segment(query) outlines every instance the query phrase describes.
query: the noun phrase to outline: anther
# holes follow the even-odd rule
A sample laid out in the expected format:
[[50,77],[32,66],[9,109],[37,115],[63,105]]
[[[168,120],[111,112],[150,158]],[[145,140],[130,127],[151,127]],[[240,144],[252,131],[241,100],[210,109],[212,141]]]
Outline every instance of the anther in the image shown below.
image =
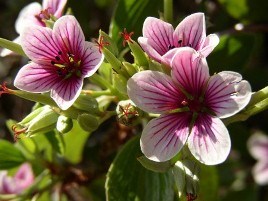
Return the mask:
[[60,55],[62,55],[62,52],[60,51],[57,53]]
[[52,63],[50,64],[55,65],[55,62],[53,61],[50,62]]
[[57,56],[54,58],[58,61],[61,59],[59,58],[61,57]]

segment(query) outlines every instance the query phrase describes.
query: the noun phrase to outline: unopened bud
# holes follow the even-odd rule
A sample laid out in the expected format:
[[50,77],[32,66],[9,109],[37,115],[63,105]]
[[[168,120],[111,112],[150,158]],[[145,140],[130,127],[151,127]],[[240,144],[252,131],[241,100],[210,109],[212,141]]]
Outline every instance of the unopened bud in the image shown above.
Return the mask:
[[196,197],[199,189],[199,176],[200,168],[197,162],[190,160],[186,159],[186,160],[176,162],[172,170],[175,179],[175,183],[177,187],[179,198],[183,195],[188,195],[186,196]]
[[71,118],[61,115],[58,118],[56,126],[56,128],[59,132],[64,134],[65,133],[69,132],[73,127],[73,123]]
[[96,114],[99,113],[99,109],[97,100],[93,97],[87,94],[80,94],[76,101],[74,102],[73,106],[78,109],[86,111],[92,114]]
[[131,125],[135,119],[139,116],[139,112],[137,107],[135,105],[131,100],[123,100],[125,101],[120,101],[117,106],[116,110],[118,118],[119,123],[126,125]]
[[29,122],[27,131],[26,132],[29,136],[38,132],[46,132],[54,129],[56,125],[57,120],[59,115],[52,110],[50,106],[44,106],[44,108],[34,119]]
[[88,114],[82,114],[78,116],[77,120],[81,128],[86,131],[91,132],[95,131],[99,126],[99,121],[95,116]]

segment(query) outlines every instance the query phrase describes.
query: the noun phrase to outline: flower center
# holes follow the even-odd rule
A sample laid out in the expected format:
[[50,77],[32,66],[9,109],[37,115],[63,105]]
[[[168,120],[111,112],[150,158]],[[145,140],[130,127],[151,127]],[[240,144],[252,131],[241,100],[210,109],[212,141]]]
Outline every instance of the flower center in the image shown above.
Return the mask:
[[183,106],[188,107],[191,112],[197,112],[195,113],[203,112],[204,108],[205,108],[204,105],[203,101],[199,98],[198,99],[196,98],[192,99],[194,100],[188,99],[184,99],[181,103]]
[[192,47],[192,44],[188,43],[190,44],[183,44],[183,40],[181,39],[179,40],[178,41],[178,45],[174,46],[176,45],[173,45],[169,44],[168,46],[168,50],[170,50],[177,47]]
[[48,11],[52,9],[50,8],[46,8],[48,9],[41,10],[39,14],[35,15],[35,16],[40,23],[44,24],[45,22],[45,20],[49,20],[51,17],[52,12]]
[[51,63],[55,68],[57,75],[64,78],[65,79],[69,78],[73,76],[81,77],[81,72],[80,68],[81,64],[81,60],[79,59],[73,54],[69,52],[65,54],[62,53],[62,51],[59,51],[57,57],[56,55],[54,60],[51,60]]

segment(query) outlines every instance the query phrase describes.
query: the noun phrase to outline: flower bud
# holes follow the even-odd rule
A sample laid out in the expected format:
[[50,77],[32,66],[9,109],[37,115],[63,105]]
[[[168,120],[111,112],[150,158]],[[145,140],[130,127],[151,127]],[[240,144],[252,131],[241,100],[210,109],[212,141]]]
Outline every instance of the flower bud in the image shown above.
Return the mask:
[[116,110],[119,123],[123,124],[127,126],[133,123],[133,122],[139,115],[138,109],[135,105],[131,100],[123,100],[118,103]]
[[77,120],[81,128],[86,131],[91,132],[95,131],[98,127],[99,125],[99,121],[95,116],[88,114],[84,113],[86,114],[82,114],[78,116]]
[[127,94],[127,79],[123,76],[119,74],[113,74],[113,84],[116,89],[121,93],[123,94]]
[[74,102],[73,106],[78,109],[86,111],[92,114],[97,114],[99,113],[99,109],[97,100],[93,97],[89,95],[84,94],[80,94],[76,101]]
[[59,115],[52,110],[50,106],[44,106],[43,110],[33,119],[30,121],[28,125],[29,125],[27,131],[26,129],[26,133],[27,133],[30,135],[34,134],[38,132],[46,132],[54,129],[56,125],[57,120]]
[[59,132],[64,134],[65,133],[69,132],[72,129],[73,125],[72,119],[62,115],[61,114],[58,118],[56,126],[56,128]]
[[44,110],[44,106],[40,107],[34,110],[29,114],[21,121],[18,123],[23,126],[28,126],[30,122]]
[[191,196],[192,197],[196,197],[197,194],[199,189],[199,176],[200,168],[197,162],[191,160],[185,159],[186,160],[178,161],[176,162],[172,170],[175,180],[176,185],[178,190],[178,194],[180,198],[183,195]]

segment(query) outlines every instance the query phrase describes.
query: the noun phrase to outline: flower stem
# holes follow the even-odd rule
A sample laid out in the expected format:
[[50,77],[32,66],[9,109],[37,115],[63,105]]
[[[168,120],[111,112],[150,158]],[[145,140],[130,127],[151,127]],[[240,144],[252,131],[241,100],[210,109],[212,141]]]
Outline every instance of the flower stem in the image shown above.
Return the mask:
[[173,19],[173,0],[164,0],[164,20],[167,22],[172,23]]
[[111,94],[116,96],[119,98],[117,99],[123,100],[128,98],[122,94],[117,90],[106,80],[102,77],[96,73],[89,78],[95,83],[99,84],[101,86],[106,88],[110,90]]
[[81,94],[82,92],[82,94],[91,95],[93,97],[98,97],[104,95],[111,95],[111,91],[109,89],[107,90],[100,91],[88,90],[82,90]]
[[258,91],[253,94],[249,103],[246,107],[245,109],[244,109],[240,112],[236,114],[235,115],[223,120],[226,126],[227,125],[234,122],[240,121],[244,121],[248,119],[249,117],[259,113],[267,109],[268,109],[268,87],[266,87]]

